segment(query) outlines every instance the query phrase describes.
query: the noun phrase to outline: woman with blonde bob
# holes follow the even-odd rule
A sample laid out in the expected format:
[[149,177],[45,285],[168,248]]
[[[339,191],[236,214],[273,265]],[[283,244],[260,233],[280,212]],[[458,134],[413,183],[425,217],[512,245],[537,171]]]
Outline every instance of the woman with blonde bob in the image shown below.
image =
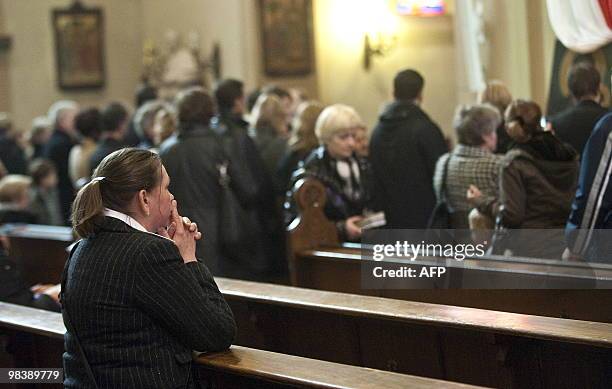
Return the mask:
[[62,313],[66,326],[64,362],[65,387],[118,387],[131,388],[154,387],[196,387],[190,367],[192,350],[219,351],[228,348],[235,335],[235,325],[232,313],[219,291],[207,267],[195,258],[195,244],[202,236],[194,223],[178,214],[176,201],[168,189],[170,179],[158,155],[148,150],[134,149],[121,149],[104,158],[94,173],[94,178],[78,192],[72,211],[72,226],[81,239],[71,253],[62,278]]
[[496,152],[499,154],[505,154],[511,145],[512,140],[505,131],[505,127],[503,119],[506,109],[512,101],[512,96],[508,88],[502,81],[496,80],[490,80],[486,85],[485,89],[480,92],[478,96],[478,104],[489,104],[497,108],[502,118],[502,120],[496,131],[497,135],[497,145]]
[[[312,177],[321,181],[326,188],[327,200],[325,207],[325,215],[334,222],[342,239],[355,240],[361,236],[361,230],[358,224],[367,205],[370,197],[367,180],[369,174],[367,166],[355,157],[355,135],[357,129],[364,126],[359,114],[350,106],[339,104],[335,104],[324,109],[316,121],[315,132],[321,146],[313,151],[305,161],[303,167],[293,173],[293,182],[305,177]],[[288,222],[292,221],[296,216],[295,204],[288,200],[286,204]],[[289,191],[289,200],[294,197]]]

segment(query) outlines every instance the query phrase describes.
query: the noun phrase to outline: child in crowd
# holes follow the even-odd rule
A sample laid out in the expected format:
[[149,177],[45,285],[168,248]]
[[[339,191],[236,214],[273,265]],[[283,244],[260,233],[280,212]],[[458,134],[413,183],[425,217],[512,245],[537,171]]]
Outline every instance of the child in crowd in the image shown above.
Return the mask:
[[30,204],[30,197],[29,192],[32,181],[30,177],[24,175],[10,174],[0,180],[0,224],[7,223],[23,223],[36,224],[38,221],[36,215],[27,210]]
[[32,212],[36,215],[40,224],[53,225],[63,225],[59,201],[59,195],[57,187],[58,179],[56,169],[51,161],[44,159],[36,159],[30,165],[30,176],[32,177],[31,198],[32,199],[31,208]]

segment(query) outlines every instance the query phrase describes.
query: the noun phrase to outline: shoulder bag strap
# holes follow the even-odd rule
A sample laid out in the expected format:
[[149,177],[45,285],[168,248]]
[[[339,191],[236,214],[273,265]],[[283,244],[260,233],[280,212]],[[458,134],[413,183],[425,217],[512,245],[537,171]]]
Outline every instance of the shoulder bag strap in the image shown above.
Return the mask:
[[442,180],[440,190],[440,201],[443,202],[447,202],[447,192],[446,194],[447,185],[448,169],[449,163],[451,159],[451,153],[449,153],[447,158],[444,164],[444,167],[442,176]]
[[65,285],[67,277],[68,270],[70,263],[72,257],[76,249],[81,241],[80,240],[75,243],[71,249],[69,257],[65,264],[61,280],[60,301],[62,304],[62,309],[65,323],[67,328],[71,333],[74,338],[77,348],[78,352],[80,355],[88,375],[90,379],[93,384],[94,388],[98,388],[93,372],[89,364],[76,332],[69,317],[68,311],[64,303],[64,297]]

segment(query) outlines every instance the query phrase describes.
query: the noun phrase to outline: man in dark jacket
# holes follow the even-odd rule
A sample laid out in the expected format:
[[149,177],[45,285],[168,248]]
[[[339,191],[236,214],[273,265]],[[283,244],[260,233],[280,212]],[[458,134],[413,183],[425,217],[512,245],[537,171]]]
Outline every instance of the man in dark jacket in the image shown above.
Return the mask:
[[75,195],[73,186],[69,174],[68,162],[70,151],[76,143],[76,137],[75,118],[78,111],[78,105],[72,101],[58,101],[50,107],[48,115],[54,129],[51,137],[45,148],[44,153],[45,158],[50,159],[56,166],[58,177],[58,188],[63,220],[67,225],[70,214],[71,205]]
[[[198,224],[205,239],[197,242],[196,254],[203,260],[214,275],[236,278],[253,278],[253,270],[258,270],[260,259],[268,259],[256,254],[256,247],[250,247],[250,256],[234,256],[241,248],[233,247],[230,253],[223,244],[223,233],[230,220],[223,220],[223,208],[227,199],[220,184],[222,176],[229,176],[232,193],[237,197],[242,205],[257,201],[256,185],[241,167],[242,161],[230,157],[224,148],[226,139],[210,128],[209,123],[214,114],[214,101],[202,88],[194,87],[180,92],[175,99],[178,115],[178,137],[162,144],[160,154],[165,167],[171,177],[170,189],[179,203],[180,212],[187,214]],[[253,218],[242,220],[243,225],[252,226]],[[227,169],[222,175],[222,168],[226,164]],[[259,239],[256,243],[263,241]]]
[[594,262],[606,262],[611,263],[612,241],[609,237],[612,230],[612,182],[611,178],[612,166],[612,113],[608,113],[598,122],[591,136],[587,142],[582,157],[578,186],[566,227],[566,238],[571,256]]
[[0,161],[4,166],[9,174],[27,174],[27,163],[25,153],[16,138],[16,135],[13,130],[11,121],[8,114],[0,111]]
[[107,105],[102,112],[102,121],[103,131],[97,146],[90,159],[90,167],[92,174],[95,169],[105,157],[115,151],[125,147],[124,140],[128,125],[129,119],[127,109],[120,103],[114,102]]
[[263,250],[266,256],[271,262],[273,268],[269,270],[275,273],[286,273],[285,237],[280,207],[276,204],[272,178],[268,174],[261,156],[253,139],[248,134],[249,123],[243,119],[246,107],[246,102],[243,83],[235,79],[225,79],[216,86],[214,93],[219,113],[211,120],[212,129],[220,135],[224,143],[226,154],[231,157],[234,165],[234,172],[238,171],[244,182],[249,183],[250,190],[242,192],[248,195],[243,197],[243,206],[256,209],[259,222],[265,240]]
[[388,105],[380,117],[371,137],[370,148],[370,158],[373,176],[373,192],[375,207],[384,211],[387,222],[387,228],[400,228],[424,229],[436,202],[432,181],[436,163],[439,157],[448,151],[444,138],[440,129],[420,107],[424,83],[422,76],[414,70],[408,69],[398,73],[394,80],[394,95],[395,101]]
[[243,118],[245,111],[246,104],[244,92],[244,86],[241,81],[233,79],[225,79],[216,86],[214,93],[215,98],[219,112],[215,119],[217,121],[224,123],[233,129],[241,129],[246,132],[249,124]]
[[582,152],[587,141],[592,132],[595,125],[602,116],[606,114],[608,110],[599,104],[600,92],[599,93],[600,79],[599,71],[592,64],[585,62],[581,62],[574,65],[569,72],[568,81],[568,87],[573,98],[576,104],[554,116],[550,120],[550,125],[558,138],[574,147],[578,154]]

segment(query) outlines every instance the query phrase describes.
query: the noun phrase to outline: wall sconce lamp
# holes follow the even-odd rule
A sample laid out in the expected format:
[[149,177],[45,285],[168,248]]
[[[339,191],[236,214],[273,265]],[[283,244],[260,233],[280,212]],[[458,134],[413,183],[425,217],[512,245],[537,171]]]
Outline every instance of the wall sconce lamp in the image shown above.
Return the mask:
[[370,38],[370,35],[366,33],[364,40],[364,60],[363,64],[366,71],[370,69],[372,60],[373,57],[378,56],[383,57],[387,55],[396,46],[397,40],[397,36],[395,35],[386,36],[381,33],[378,33],[375,39]]

